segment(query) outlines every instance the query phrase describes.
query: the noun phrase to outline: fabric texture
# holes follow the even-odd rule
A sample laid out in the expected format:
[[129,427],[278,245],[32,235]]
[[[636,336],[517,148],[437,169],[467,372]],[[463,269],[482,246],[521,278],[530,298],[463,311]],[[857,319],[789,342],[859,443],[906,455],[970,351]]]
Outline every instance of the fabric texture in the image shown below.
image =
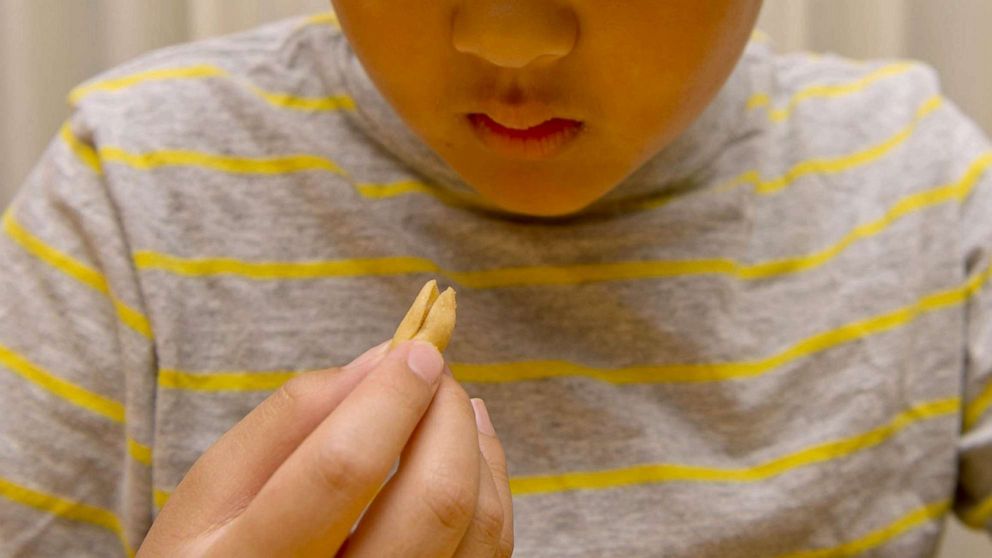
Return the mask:
[[919,63],[891,60],[857,62],[832,56],[782,55],[760,39],[752,42],[722,93],[685,135],[588,210],[568,219],[519,219],[482,210],[468,185],[412,133],[376,91],[331,17],[290,20],[237,35],[159,51],[97,77],[75,91],[75,111],[2,218],[0,262],[0,556],[108,556],[133,554],[163,503],[199,455],[283,382],[297,373],[338,365],[389,337],[422,283],[432,277],[459,290],[458,326],[446,356],[471,396],[484,398],[507,451],[514,497],[518,557],[789,557],[865,555],[898,558],[931,556],[951,509],[976,528],[992,528],[992,266],[992,147],[977,126],[943,97],[934,71]]

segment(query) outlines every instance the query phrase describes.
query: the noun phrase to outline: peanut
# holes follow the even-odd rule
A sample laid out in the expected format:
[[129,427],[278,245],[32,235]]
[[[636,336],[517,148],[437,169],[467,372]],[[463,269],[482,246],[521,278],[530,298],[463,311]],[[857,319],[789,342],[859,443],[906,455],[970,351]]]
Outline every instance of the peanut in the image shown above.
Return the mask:
[[431,280],[423,287],[398,327],[392,339],[391,348],[406,340],[420,340],[429,342],[435,345],[439,351],[444,351],[450,341],[456,320],[456,300],[455,291],[449,288],[440,295],[436,280]]

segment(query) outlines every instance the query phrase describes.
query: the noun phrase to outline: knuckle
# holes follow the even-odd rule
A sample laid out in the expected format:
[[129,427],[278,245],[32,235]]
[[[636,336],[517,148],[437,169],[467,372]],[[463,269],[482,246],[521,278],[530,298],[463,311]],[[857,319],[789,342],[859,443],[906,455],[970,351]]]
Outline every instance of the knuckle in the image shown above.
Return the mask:
[[473,520],[482,538],[496,550],[496,545],[500,539],[502,532],[505,519],[502,507],[498,501],[494,499],[491,501],[481,503],[476,512]]
[[509,490],[510,483],[508,471],[505,459],[501,452],[493,451],[488,451],[483,453],[483,458],[488,467],[495,484],[500,487],[504,487]]
[[377,385],[375,391],[392,406],[406,416],[419,419],[430,400],[426,389],[411,389],[403,383],[392,378],[384,378],[376,381]]
[[310,386],[310,378],[308,374],[296,376],[285,382],[278,388],[276,398],[278,404],[284,408],[293,408],[299,406],[305,398]]
[[[471,540],[473,544],[471,556],[495,558],[498,554],[499,550],[497,541],[498,539],[491,539],[477,532],[468,535],[466,541]],[[465,556],[469,555],[466,551]]]
[[500,459],[499,454],[486,461],[495,482],[501,486],[509,486],[509,478],[507,466],[504,459]]
[[426,505],[440,525],[451,530],[459,530],[470,523],[475,513],[477,492],[464,483],[457,482],[449,481],[440,482],[430,488],[424,499]]
[[360,486],[367,486],[376,483],[379,475],[376,466],[358,452],[335,449],[332,444],[326,446],[313,461],[312,467],[314,471],[314,475],[326,490],[332,493],[346,492]]

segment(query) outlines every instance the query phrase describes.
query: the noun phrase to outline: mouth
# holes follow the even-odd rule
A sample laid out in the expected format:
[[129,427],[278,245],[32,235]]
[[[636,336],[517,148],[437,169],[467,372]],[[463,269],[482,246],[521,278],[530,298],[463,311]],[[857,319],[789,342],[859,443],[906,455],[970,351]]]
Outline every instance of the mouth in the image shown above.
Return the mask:
[[534,126],[524,129],[507,127],[497,122],[485,113],[471,113],[467,115],[468,123],[485,146],[505,156],[530,160],[542,160],[551,158],[559,154],[568,146],[573,143],[585,128],[584,123],[580,121],[560,118],[552,118]]

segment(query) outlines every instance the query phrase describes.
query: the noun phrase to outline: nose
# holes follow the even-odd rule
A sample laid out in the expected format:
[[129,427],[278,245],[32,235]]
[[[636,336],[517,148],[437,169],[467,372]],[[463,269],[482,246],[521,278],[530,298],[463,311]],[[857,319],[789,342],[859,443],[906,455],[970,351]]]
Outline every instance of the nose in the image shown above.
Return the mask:
[[579,30],[577,17],[572,9],[560,1],[548,0],[464,0],[457,5],[453,17],[452,39],[454,48],[460,52],[474,55],[497,66],[516,69],[525,67],[538,60],[549,62],[568,55],[574,48],[578,38]]

